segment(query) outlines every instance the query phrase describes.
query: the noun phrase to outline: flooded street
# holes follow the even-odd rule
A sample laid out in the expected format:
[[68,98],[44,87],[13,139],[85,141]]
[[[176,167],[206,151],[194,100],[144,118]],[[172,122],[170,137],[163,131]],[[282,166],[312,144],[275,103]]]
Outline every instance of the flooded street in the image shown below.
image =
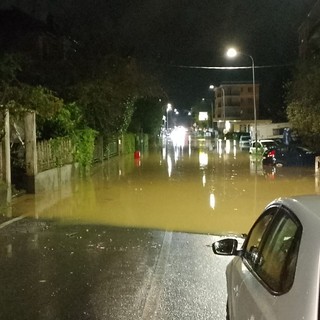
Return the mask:
[[14,200],[10,214],[14,217],[22,215],[38,218],[117,226],[147,228],[163,230],[210,234],[245,233],[262,210],[275,197],[315,193],[319,193],[318,177],[312,168],[262,168],[261,163],[249,158],[248,150],[241,150],[231,141],[214,142],[210,140],[190,140],[184,145],[175,145],[171,142],[155,151],[141,154],[141,159],[136,159],[131,155],[119,159],[113,159],[95,167],[92,175],[54,192],[36,195],[24,195]]
[[21,215],[82,223],[103,224],[115,226],[123,226],[198,233],[220,234],[229,233],[245,233],[268,202],[278,197],[319,192],[318,179],[313,167],[305,168],[262,168],[261,163],[250,159],[247,149],[242,151],[231,141],[216,142],[202,139],[191,141],[184,145],[174,146],[171,142],[154,152],[142,153],[140,159],[134,159],[133,155],[107,161],[95,167],[91,176],[71,184],[57,191],[45,194],[33,195],[25,195],[14,200],[10,214],[14,217]]
[[4,213],[7,221],[0,224],[0,319],[27,320],[31,319],[62,320],[67,319],[92,320],[161,319],[225,320],[226,293],[225,268],[231,257],[214,256],[211,247],[212,243],[226,233],[245,233],[268,202],[277,197],[318,192],[318,178],[313,168],[263,168],[249,157],[248,150],[243,150],[229,142],[215,144],[210,140],[194,140],[184,146],[170,143],[153,152],[143,153],[140,159],[135,159],[132,155],[108,161],[95,167],[90,177],[72,183],[54,192],[35,195],[25,195],[15,198],[10,209]]

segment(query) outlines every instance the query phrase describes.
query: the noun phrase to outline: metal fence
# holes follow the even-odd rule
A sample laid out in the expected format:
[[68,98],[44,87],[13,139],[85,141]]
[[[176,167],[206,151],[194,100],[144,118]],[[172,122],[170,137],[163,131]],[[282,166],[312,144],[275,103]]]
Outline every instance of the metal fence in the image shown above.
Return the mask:
[[37,158],[38,172],[40,172],[65,165],[73,162],[73,147],[70,139],[66,138],[59,138],[55,139],[49,139],[51,140],[37,142]]
[[[119,137],[111,137],[107,139],[103,139],[101,136],[96,138],[93,159],[94,162],[100,162],[119,155],[133,153],[136,149],[141,151],[148,148],[148,135],[143,135],[125,134]],[[57,138],[44,141],[37,142],[37,158],[38,172],[41,172],[75,162],[73,157],[74,149],[71,140],[67,138]]]

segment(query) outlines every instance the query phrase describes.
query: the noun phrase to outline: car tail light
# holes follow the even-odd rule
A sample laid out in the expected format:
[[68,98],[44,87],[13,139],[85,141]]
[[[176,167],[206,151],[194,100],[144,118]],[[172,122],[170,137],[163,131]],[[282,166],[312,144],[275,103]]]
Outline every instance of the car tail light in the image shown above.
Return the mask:
[[275,152],[276,154],[275,150],[272,150],[268,152],[267,157],[275,157]]

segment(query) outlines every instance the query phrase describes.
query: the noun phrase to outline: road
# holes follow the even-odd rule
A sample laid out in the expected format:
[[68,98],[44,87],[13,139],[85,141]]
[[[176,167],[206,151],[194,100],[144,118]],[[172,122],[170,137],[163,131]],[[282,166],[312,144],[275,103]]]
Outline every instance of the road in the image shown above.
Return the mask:
[[24,195],[14,199],[10,208],[0,215],[0,320],[26,320],[103,319],[224,319],[226,297],[224,271],[230,258],[213,256],[211,244],[215,239],[225,235],[246,233],[256,218],[267,204],[276,197],[320,192],[319,177],[312,168],[263,168],[250,158],[247,150],[241,150],[229,140],[216,145],[209,141],[201,139],[184,146],[169,144],[154,152],[144,153],[138,161],[131,156],[108,161],[93,168],[91,176],[63,185],[57,190],[35,195]]
[[136,229],[91,225],[73,225],[24,218],[10,221],[0,226],[0,273],[1,277],[0,298],[0,319],[30,320],[43,319],[160,319],[224,319],[225,303],[225,287],[224,270],[229,258],[215,256],[211,249],[211,244],[217,237],[208,235],[140,229]]

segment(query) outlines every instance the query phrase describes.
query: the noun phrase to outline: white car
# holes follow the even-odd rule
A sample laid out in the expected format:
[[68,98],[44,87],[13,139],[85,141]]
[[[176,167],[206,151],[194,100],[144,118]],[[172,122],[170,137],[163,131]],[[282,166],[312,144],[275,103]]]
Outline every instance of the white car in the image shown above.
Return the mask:
[[234,259],[228,264],[226,272],[227,288],[228,295],[227,300],[227,319],[234,320],[252,319],[267,320],[303,319],[308,320],[319,320],[320,266],[320,195],[316,195],[282,198],[275,200],[269,204],[250,230],[240,250],[237,239],[226,238],[213,243],[213,251],[220,255],[235,255]]
[[244,135],[240,136],[239,142],[239,146],[242,147],[248,147],[248,148],[250,147],[251,139],[250,135]]
[[253,140],[252,141],[250,145],[249,152],[251,154],[262,154],[269,149],[270,149],[279,145],[279,143],[274,140],[270,139],[262,139],[257,141]]

